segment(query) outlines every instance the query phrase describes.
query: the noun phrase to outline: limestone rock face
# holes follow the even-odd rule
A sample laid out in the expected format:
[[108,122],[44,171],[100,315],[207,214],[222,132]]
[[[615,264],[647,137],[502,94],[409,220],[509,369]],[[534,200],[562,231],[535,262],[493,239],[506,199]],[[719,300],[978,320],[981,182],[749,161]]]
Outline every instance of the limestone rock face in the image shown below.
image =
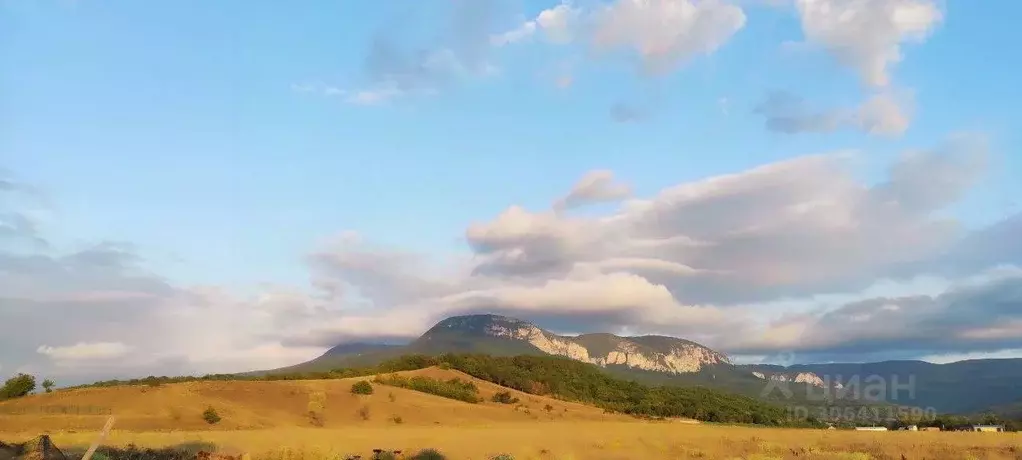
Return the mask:
[[577,336],[563,336],[552,333],[526,321],[495,315],[474,315],[448,318],[433,328],[447,332],[459,328],[469,334],[526,343],[547,354],[560,356],[605,367],[611,365],[620,365],[644,370],[678,374],[697,372],[710,365],[732,364],[727,356],[691,341],[670,337],[658,336],[622,337],[610,334],[589,334]]
[[835,381],[830,382],[816,374],[811,372],[781,373],[776,373],[768,375],[761,372],[752,372],[754,376],[759,378],[784,382],[804,383],[821,388],[829,388],[842,389],[843,385],[839,382]]

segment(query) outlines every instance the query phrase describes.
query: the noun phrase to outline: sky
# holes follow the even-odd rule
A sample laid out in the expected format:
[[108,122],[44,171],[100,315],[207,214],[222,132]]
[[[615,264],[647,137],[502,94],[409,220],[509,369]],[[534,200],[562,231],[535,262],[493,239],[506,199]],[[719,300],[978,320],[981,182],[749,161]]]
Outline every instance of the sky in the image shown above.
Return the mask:
[[1022,42],[1022,3],[996,0],[480,0],[252,2],[248,1],[0,0],[0,375],[27,372],[73,381],[112,377],[243,371],[295,364],[346,341],[407,341],[448,315],[503,313],[566,333],[666,334],[695,340],[746,362],[825,362],[1022,356],[1022,99],[1012,44]]

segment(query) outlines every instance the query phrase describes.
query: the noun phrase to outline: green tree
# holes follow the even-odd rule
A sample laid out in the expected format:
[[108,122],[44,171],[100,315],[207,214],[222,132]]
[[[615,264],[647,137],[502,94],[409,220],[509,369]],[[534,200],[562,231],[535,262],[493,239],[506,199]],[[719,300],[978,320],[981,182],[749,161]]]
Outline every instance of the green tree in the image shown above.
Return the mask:
[[45,379],[42,383],[42,387],[43,387],[46,393],[50,393],[55,385],[55,383],[50,379]]
[[19,374],[7,380],[4,385],[0,389],[0,400],[19,398],[27,395],[36,389],[36,381],[34,376],[26,374],[20,373]]

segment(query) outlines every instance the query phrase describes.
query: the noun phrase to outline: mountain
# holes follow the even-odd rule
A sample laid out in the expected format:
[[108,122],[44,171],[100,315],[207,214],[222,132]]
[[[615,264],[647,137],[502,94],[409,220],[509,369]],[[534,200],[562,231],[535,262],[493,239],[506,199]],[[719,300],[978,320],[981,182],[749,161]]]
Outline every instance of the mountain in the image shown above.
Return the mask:
[[298,372],[321,371],[356,365],[367,365],[400,355],[415,354],[436,355],[446,353],[478,353],[499,356],[530,355],[549,355],[562,356],[603,367],[614,366],[671,374],[694,373],[716,365],[732,365],[727,356],[694,342],[671,337],[657,336],[621,337],[611,334],[588,334],[577,336],[561,336],[542,329],[531,323],[517,319],[498,315],[469,315],[448,318],[438,323],[406,346],[360,344],[340,345],[314,360],[291,367],[263,372]]
[[453,317],[440,322],[412,343],[411,347],[429,351],[476,351],[481,347],[485,348],[496,347],[499,351],[530,352],[562,356],[604,367],[615,365],[674,374],[696,372],[709,365],[731,364],[727,356],[691,341],[671,337],[657,336],[621,337],[611,334],[587,334],[573,337],[556,335],[526,321],[497,315],[474,315]]
[[1005,419],[1022,421],[1022,399],[1021,399],[1013,403],[996,406],[988,409],[983,413],[993,413]]
[[385,345],[362,343],[338,345],[316,359],[290,367],[246,374],[321,372],[339,368],[369,366],[404,355],[485,354],[494,356],[553,355],[593,364],[618,377],[650,384],[674,386],[705,386],[790,405],[818,407],[830,406],[895,405],[934,409],[942,413],[975,413],[1016,403],[1022,399],[1022,360],[973,360],[941,365],[920,361],[897,361],[851,364],[810,364],[785,367],[773,365],[735,365],[725,354],[688,340],[663,336],[623,337],[606,333],[565,336],[552,333],[526,321],[499,315],[453,316],[439,322],[415,340],[405,345]]
[[779,393],[762,395],[765,384],[750,371],[733,365],[728,356],[692,341],[666,336],[623,337],[605,333],[598,333],[569,336],[555,334],[523,320],[497,315],[469,315],[451,317],[439,322],[415,340],[404,346],[366,344],[362,343],[339,345],[313,360],[285,368],[243,374],[248,376],[283,373],[321,372],[339,368],[369,366],[404,355],[420,354],[434,356],[447,353],[471,353],[498,356],[532,355],[537,356],[560,356],[602,367],[609,373],[618,377],[650,384],[677,386],[705,386],[778,402],[805,402],[810,384],[793,383],[794,397]]
[[806,364],[786,367],[778,366],[751,365],[739,367],[767,377],[779,375],[819,379],[841,392],[855,396],[882,396],[886,401],[923,408],[933,408],[940,412],[965,414],[983,411],[993,407],[1001,407],[1022,401],[1022,359],[984,359],[963,361],[945,364],[936,364],[923,361],[891,361],[871,363]]

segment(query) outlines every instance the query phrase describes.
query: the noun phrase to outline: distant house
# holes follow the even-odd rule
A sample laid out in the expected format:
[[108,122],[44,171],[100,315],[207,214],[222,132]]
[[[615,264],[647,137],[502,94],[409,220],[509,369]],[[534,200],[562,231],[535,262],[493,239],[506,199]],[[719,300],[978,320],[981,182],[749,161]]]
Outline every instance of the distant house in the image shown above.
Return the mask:
[[889,430],[885,427],[856,427],[855,430],[858,431],[887,431]]
[[978,432],[1005,432],[1005,425],[973,425],[969,431]]

